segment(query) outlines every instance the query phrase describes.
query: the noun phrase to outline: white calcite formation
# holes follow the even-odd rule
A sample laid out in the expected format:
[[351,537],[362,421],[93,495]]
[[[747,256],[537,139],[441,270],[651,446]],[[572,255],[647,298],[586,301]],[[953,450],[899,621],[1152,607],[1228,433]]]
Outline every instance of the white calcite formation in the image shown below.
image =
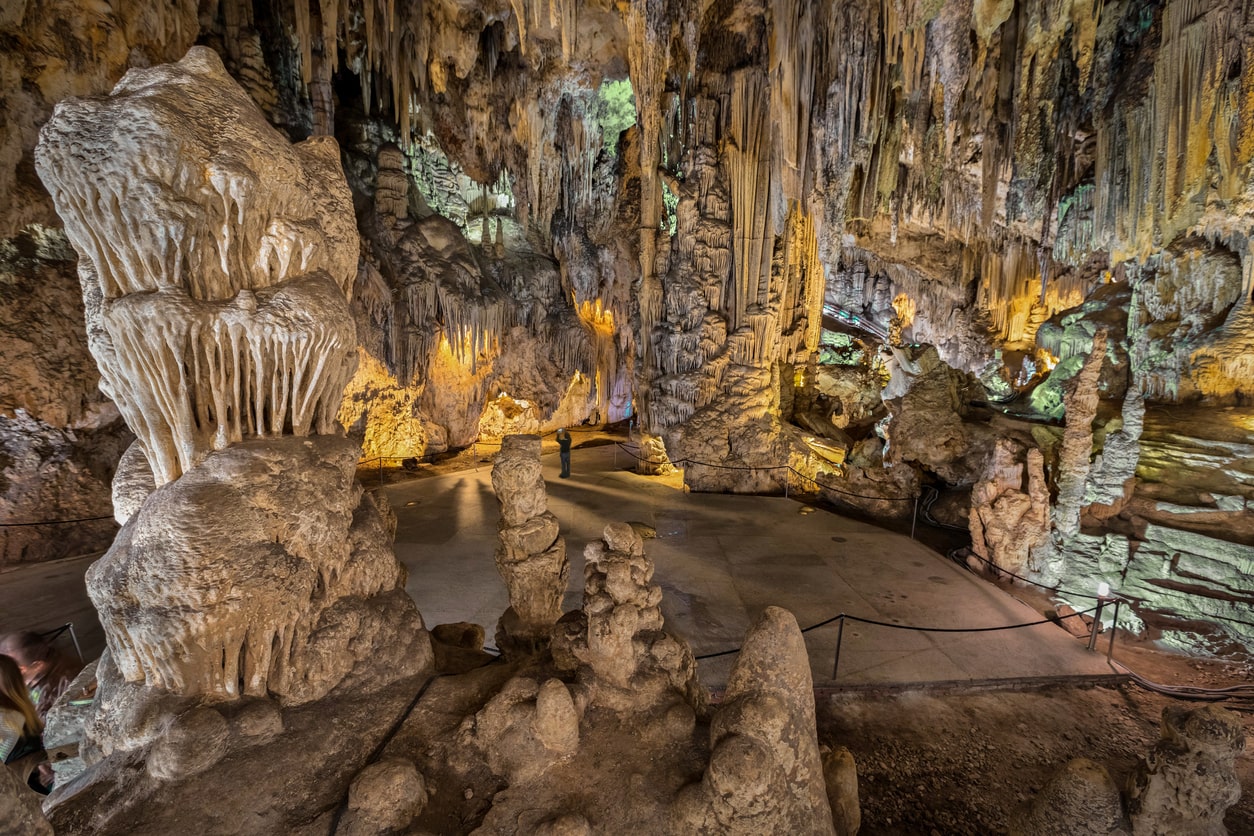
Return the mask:
[[404,571],[391,552],[385,523],[374,502],[353,479],[359,448],[348,440],[332,437],[290,438],[247,442],[213,453],[181,478],[156,490],[122,531],[112,549],[88,571],[88,587],[108,637],[113,660],[127,682],[140,682],[178,694],[230,697],[272,695],[291,705],[321,698],[341,683],[368,687],[421,671],[430,662],[430,651],[420,616],[403,589]]
[[541,440],[535,435],[510,435],[503,439],[492,468],[492,484],[501,506],[500,541],[495,553],[496,564],[508,591],[510,606],[501,618],[497,634],[498,647],[504,651],[526,651],[546,644],[559,617],[569,574],[565,542],[559,534],[559,522],[547,508],[547,498],[540,460]]
[[[359,446],[337,435],[336,410],[356,360],[356,337],[346,298],[354,276],[359,246],[335,142],[325,139],[289,146],[224,69],[216,53],[196,47],[180,63],[130,72],[107,98],[65,100],[43,130],[36,161],[78,252],[91,348],[109,391],[139,439],[119,470],[117,515],[125,524],[110,551],[88,571],[88,590],[99,612],[110,649],[96,714],[88,723],[88,737],[98,751],[135,748],[161,730],[152,717],[139,717],[139,705],[158,706],[162,695],[219,699],[271,697],[288,706],[320,699],[338,689],[373,689],[430,667],[431,650],[419,613],[403,590],[404,572],[390,550],[390,525],[354,478]],[[187,771],[157,760],[157,779]]]
[[340,172],[338,146],[330,139],[314,139],[292,146],[271,128],[249,96],[227,75],[216,52],[196,47],[180,63],[130,72],[107,98],[65,100],[42,130],[35,161],[77,251],[87,313],[89,346],[101,369],[103,386],[141,441],[158,484],[168,483],[199,462],[208,452],[248,438],[332,432],[343,389],[356,364],[356,338],[346,298],[356,274],[357,240],[349,192]]

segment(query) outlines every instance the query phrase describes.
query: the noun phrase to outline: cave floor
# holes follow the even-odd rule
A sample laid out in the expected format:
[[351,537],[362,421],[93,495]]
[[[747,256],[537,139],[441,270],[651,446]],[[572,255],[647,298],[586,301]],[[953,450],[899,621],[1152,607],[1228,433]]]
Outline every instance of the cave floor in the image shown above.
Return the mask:
[[[909,537],[784,498],[687,493],[678,478],[635,475],[629,453],[605,444],[574,449],[571,479],[559,479],[557,456],[547,452],[543,459],[550,509],[561,523],[572,568],[564,608],[579,606],[583,579],[583,550],[612,521],[639,523],[657,532],[644,544],[664,593],[662,606],[668,629],[688,640],[698,656],[734,649],[755,618],[770,604],[790,609],[804,629],[843,612],[896,625],[954,628],[987,627],[1041,621],[1040,613]],[[492,561],[500,510],[490,482],[490,465],[384,487],[398,518],[396,553],[410,571],[408,587],[428,625],[462,621],[482,624],[490,639],[509,599]],[[832,682],[838,627],[835,623],[806,633],[815,684],[855,685],[1110,674],[1105,658],[1053,624],[985,633],[927,633],[849,622],[844,627],[838,678]],[[726,682],[735,654],[700,662],[703,681],[716,690]]]
[[[636,522],[657,532],[644,546],[656,566],[655,580],[664,589],[663,609],[668,629],[688,640],[698,656],[735,649],[755,617],[769,604],[786,607],[804,628],[843,612],[892,624],[952,628],[985,627],[1039,621],[1041,613],[908,537],[786,498],[685,493],[679,476],[645,477],[632,473],[629,453],[585,435],[585,445],[574,449],[572,479],[559,479],[556,452],[543,456],[550,508],[561,522],[571,564],[565,609],[580,605],[584,549],[612,521]],[[442,468],[382,487],[399,517],[395,552],[409,570],[408,588],[428,625],[466,620],[483,625],[490,639],[508,598],[493,561],[499,510],[490,482],[491,462],[467,457],[457,464],[465,469]],[[1083,643],[1052,624],[986,633],[927,633],[848,622],[843,631],[838,678],[832,678],[838,627],[833,623],[806,633],[815,684],[839,686],[1100,674],[1111,673],[1102,654],[1086,652]],[[104,642],[83,585],[83,574],[94,557],[81,557],[16,568],[0,574],[0,630],[49,629],[73,619],[86,658],[96,656]],[[702,678],[715,690],[722,686],[736,656],[730,654],[701,662]]]

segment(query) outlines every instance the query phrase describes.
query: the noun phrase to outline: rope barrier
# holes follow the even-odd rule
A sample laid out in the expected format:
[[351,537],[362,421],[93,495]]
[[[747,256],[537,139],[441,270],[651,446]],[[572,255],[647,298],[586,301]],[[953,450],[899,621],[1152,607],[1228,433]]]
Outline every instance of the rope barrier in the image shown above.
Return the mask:
[[[1008,576],[1053,593],[1067,597],[1082,598],[1092,600],[1098,600],[1100,596],[1082,593],[1055,587],[1048,586],[1024,577],[1001,567],[994,563],[967,550],[967,559],[973,558],[991,567],[996,573]],[[1209,614],[1199,614],[1199,619],[1207,621],[1218,621],[1254,627],[1254,623],[1235,618]],[[950,558],[961,565],[965,565],[965,560],[960,560],[956,555],[964,549],[955,549],[949,553]],[[1127,600],[1119,596],[1106,596],[1112,598]],[[1206,597],[1204,596],[1190,596],[1194,597]]]
[[[918,632],[953,633],[975,633],[992,632],[1030,627],[1056,623],[1061,620],[1097,612],[1099,608],[1095,607],[1088,610],[1075,612],[1055,619],[1045,618],[1038,621],[989,627],[963,628],[923,627],[890,623],[842,613],[804,628],[800,632],[804,634],[839,621],[854,621],[871,625]],[[738,647],[728,650],[696,656],[696,661],[721,657],[739,652],[742,648]]]
[[105,520],[114,520],[113,514],[100,516],[74,519],[58,520],[39,521],[12,523],[0,523],[0,528],[53,525],[72,524]]

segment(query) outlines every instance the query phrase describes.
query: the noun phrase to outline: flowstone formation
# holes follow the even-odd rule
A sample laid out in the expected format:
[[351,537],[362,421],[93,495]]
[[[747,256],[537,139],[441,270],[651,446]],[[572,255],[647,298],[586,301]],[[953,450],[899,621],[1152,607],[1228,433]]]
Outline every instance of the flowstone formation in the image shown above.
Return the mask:
[[547,500],[540,459],[541,439],[533,435],[511,435],[503,438],[492,468],[492,484],[501,506],[500,541],[495,554],[496,564],[508,590],[510,605],[501,618],[496,638],[498,648],[507,654],[533,652],[547,643],[559,618],[569,573],[565,542],[559,534],[559,522],[547,508]]
[[[201,47],[176,64],[128,73],[107,99],[63,101],[42,131],[36,161],[77,252],[87,314],[89,346],[101,369],[103,386],[139,438],[158,486],[171,481],[200,462],[206,454],[249,438],[333,432],[342,392],[354,368],[356,339],[346,297],[355,276],[357,237],[351,222],[351,198],[340,174],[338,146],[325,138],[290,146],[268,124],[246,93],[228,77],[216,53]],[[188,125],[188,112],[204,119]]]
[[91,343],[108,387],[139,438],[120,471],[118,514],[123,527],[111,550],[88,570],[88,590],[100,613],[109,648],[97,669],[99,688],[81,747],[91,770],[73,786],[107,785],[114,771],[133,757],[144,761],[151,786],[211,771],[229,753],[267,741],[286,723],[279,712],[339,694],[371,694],[431,668],[430,643],[417,610],[403,589],[406,574],[391,552],[389,514],[354,481],[360,446],[337,435],[334,414],[355,360],[355,337],[346,298],[356,267],[356,236],[334,142],[322,138],[290,147],[226,73],[216,53],[198,47],[176,64],[131,72],[107,98],[63,101],[43,132],[37,160],[78,251]]

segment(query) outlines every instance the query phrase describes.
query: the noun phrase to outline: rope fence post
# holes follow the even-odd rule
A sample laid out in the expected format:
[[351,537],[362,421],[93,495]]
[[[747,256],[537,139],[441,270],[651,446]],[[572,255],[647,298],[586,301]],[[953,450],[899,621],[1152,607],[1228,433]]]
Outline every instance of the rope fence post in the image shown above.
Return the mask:
[[1109,640],[1107,654],[1107,659],[1108,663],[1112,660],[1113,648],[1115,642],[1115,638],[1118,627],[1118,622],[1121,600],[1116,598],[1115,605],[1114,620],[1112,624]]
[[1098,633],[1101,628],[1101,618],[1106,599],[1099,597],[1097,600],[1097,607],[1092,621],[1090,635],[1087,648],[1090,652],[1095,649]]
[[912,518],[911,535],[911,539],[914,540],[915,536],[918,514],[919,495],[916,495],[914,499],[914,509]]
[[383,457],[380,456],[378,459],[378,471],[379,485],[380,489],[382,488],[384,483],[383,474]]
[[838,627],[834,660],[832,674],[832,680],[835,681],[838,673],[845,619],[843,613],[838,618]]
[[85,664],[85,660],[72,622],[70,622],[66,625],[77,654],[79,659],[80,664]]
[[475,472],[479,472],[479,457],[477,451],[477,441],[472,443],[472,456],[474,464],[474,468]]

